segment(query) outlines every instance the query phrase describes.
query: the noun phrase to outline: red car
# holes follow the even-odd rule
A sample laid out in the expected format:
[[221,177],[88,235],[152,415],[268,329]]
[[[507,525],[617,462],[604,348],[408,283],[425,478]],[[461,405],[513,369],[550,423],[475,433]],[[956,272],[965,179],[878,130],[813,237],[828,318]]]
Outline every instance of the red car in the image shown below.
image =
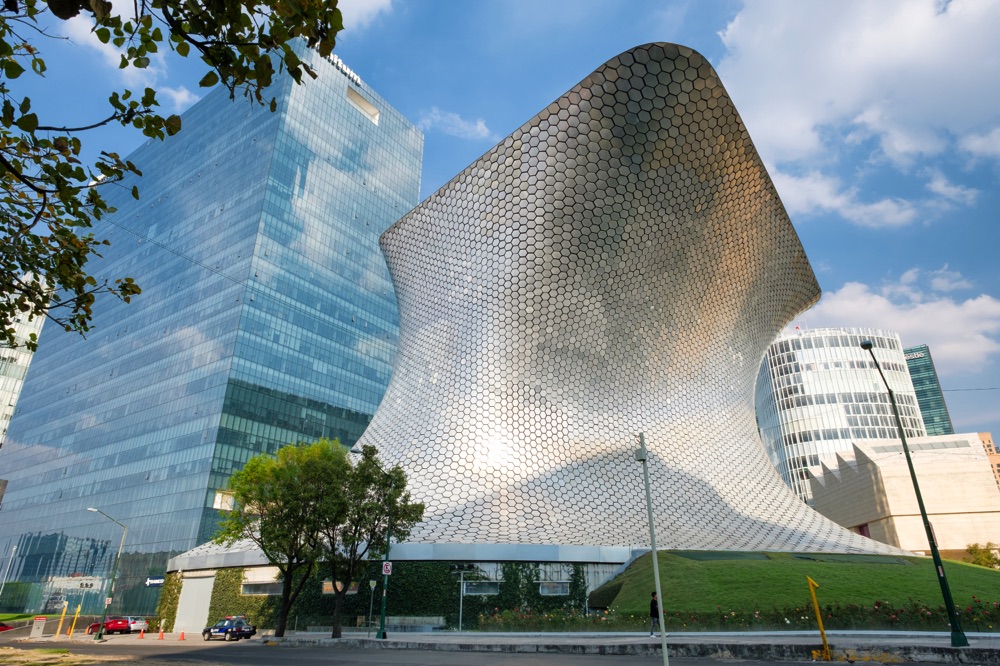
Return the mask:
[[[116,633],[128,634],[132,632],[127,618],[119,616],[109,616],[104,623],[104,633],[108,635]],[[86,633],[91,634],[97,633],[101,625],[97,622],[92,624],[87,628]]]
[[0,632],[11,630],[13,630],[15,627],[12,626],[2,622],[0,622]]

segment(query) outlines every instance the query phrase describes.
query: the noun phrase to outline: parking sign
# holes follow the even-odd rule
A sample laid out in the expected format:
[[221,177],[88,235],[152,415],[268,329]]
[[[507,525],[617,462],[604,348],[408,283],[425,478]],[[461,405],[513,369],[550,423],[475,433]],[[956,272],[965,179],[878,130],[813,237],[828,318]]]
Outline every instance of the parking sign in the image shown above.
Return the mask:
[[384,561],[382,567],[382,571],[385,576],[391,575],[392,571],[392,563],[388,561]]

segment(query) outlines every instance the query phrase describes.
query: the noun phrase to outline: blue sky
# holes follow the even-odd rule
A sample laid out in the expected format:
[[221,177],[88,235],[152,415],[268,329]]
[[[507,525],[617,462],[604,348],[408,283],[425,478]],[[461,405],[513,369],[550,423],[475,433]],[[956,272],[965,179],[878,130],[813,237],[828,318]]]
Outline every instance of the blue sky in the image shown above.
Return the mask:
[[[825,294],[820,303],[793,323],[804,327],[869,326],[898,331],[905,345],[930,345],[957,431],[1000,431],[1000,279],[997,274],[1000,132],[1000,0],[762,1],[532,0],[340,0],[346,24],[335,51],[351,69],[426,132],[422,196],[433,191],[605,61],[631,47],[653,41],[677,42],[698,50],[715,65],[764,160],[805,247]],[[168,56],[156,59],[148,72],[120,72],[115,56],[88,34],[89,25],[80,18],[56,27],[72,41],[44,46],[51,71],[43,86],[33,86],[33,97],[53,114],[90,112],[115,87],[155,83],[167,110],[183,110],[205,92],[196,86],[203,73],[199,63]],[[139,135],[117,129],[93,138],[104,148],[127,153],[142,141]]]

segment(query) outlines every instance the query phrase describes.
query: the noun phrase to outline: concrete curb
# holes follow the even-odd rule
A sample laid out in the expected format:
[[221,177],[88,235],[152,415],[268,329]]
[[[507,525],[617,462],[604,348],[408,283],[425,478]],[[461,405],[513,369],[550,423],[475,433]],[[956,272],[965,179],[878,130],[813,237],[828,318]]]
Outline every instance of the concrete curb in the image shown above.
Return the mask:
[[[539,637],[516,643],[494,642],[485,637],[481,640],[426,641],[401,639],[383,640],[362,638],[270,637],[263,641],[263,645],[275,647],[320,646],[336,649],[355,650],[361,649],[507,653],[546,653],[619,656],[647,656],[660,654],[660,643],[653,641],[614,642],[595,639],[576,641],[569,639],[554,641]],[[833,641],[830,645],[833,661],[844,662],[868,661],[886,663],[922,662],[948,664],[974,664],[1000,666],[1000,648],[934,646],[930,645],[876,645],[856,640],[849,648],[844,642]],[[821,660],[822,643],[791,643],[756,641],[707,642],[703,640],[687,641],[671,638],[668,648],[669,657],[769,661],[808,661]]]

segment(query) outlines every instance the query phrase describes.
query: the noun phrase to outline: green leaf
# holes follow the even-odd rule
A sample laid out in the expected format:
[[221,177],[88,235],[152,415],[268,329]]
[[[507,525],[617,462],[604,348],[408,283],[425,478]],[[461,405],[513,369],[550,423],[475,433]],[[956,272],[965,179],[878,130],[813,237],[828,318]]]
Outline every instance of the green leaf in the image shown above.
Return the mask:
[[111,35],[110,30],[106,27],[101,27],[96,30],[95,34],[101,43],[106,44],[110,41]]
[[167,134],[170,136],[177,134],[181,129],[182,122],[180,116],[176,115],[171,115],[165,120],[164,124]]
[[16,60],[5,60],[3,63],[3,68],[5,76],[9,79],[16,79],[26,70]]
[[178,43],[175,49],[177,54],[183,57],[187,57],[190,51],[190,46],[187,41],[183,41]]
[[139,198],[139,191],[137,186],[133,186],[131,192],[132,195],[134,199],[138,200]]
[[199,87],[211,87],[218,83],[219,79],[218,75],[214,70],[209,72],[203,77],[199,83]]
[[143,69],[148,67],[150,63],[150,59],[147,57],[138,57],[133,61],[133,65],[137,68]]
[[34,132],[38,125],[38,119],[35,113],[24,114],[20,119],[17,120],[16,125],[22,130],[26,132]]

